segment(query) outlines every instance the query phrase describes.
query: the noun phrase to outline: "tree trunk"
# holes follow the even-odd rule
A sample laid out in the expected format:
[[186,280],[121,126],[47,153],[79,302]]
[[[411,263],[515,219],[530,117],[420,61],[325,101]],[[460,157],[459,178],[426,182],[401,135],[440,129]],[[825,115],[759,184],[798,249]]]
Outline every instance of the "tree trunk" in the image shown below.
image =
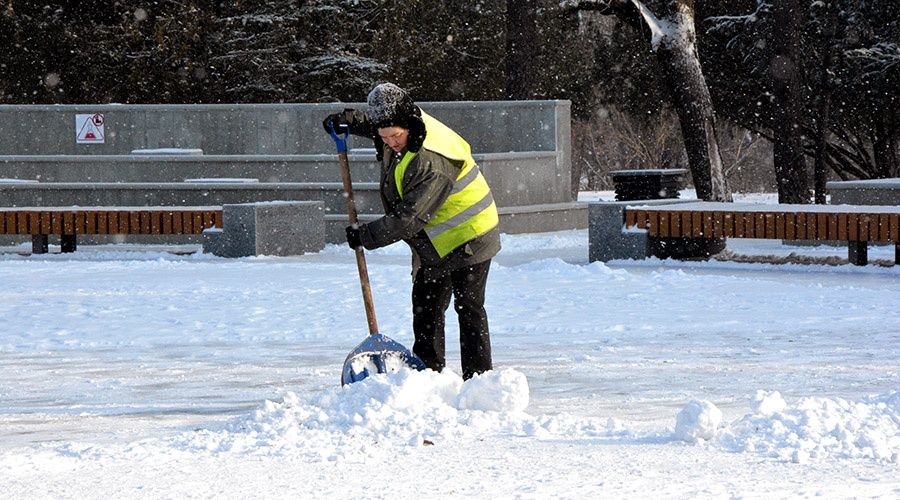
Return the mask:
[[819,81],[818,111],[815,120],[816,127],[814,177],[814,204],[826,204],[827,166],[827,135],[829,127],[831,96],[831,88],[828,70],[831,63],[831,37],[827,37],[826,41],[825,54],[820,68]]
[[506,16],[506,98],[512,100],[524,100],[533,98],[531,62],[534,60],[537,48],[536,0],[506,0],[507,11]]
[[893,123],[893,113],[887,112],[879,112],[875,118],[875,124],[872,141],[873,147],[873,153],[876,169],[876,178],[890,178],[900,176],[900,168],[898,168],[898,158],[897,154],[898,138],[896,132],[896,128]]
[[[702,72],[695,42],[696,38],[693,0],[678,0],[667,4],[674,10],[666,15],[664,21],[668,26],[668,30],[662,29],[657,52],[657,58],[666,76],[665,81],[672,97],[674,106],[679,117],[682,133],[695,188],[699,199],[710,201],[733,201],[726,182],[723,165],[718,146],[715,123],[715,114],[709,90]],[[645,7],[637,5],[648,24],[655,22],[662,27],[666,25],[657,22]]]
[[820,97],[822,101],[819,106],[818,115],[815,120],[816,124],[815,153],[814,178],[814,200],[815,204],[826,204],[827,166],[827,139],[828,123],[830,111],[830,96],[825,95]]
[[715,129],[715,115],[708,86],[702,72],[695,43],[694,0],[660,0],[654,3],[663,14],[660,18],[639,0],[608,0],[603,2],[576,2],[576,9],[598,11],[602,14],[615,16],[622,21],[643,31],[649,30],[652,36],[651,44],[666,79],[680,123],[689,164],[698,198],[709,201],[733,201],[726,182]]
[[708,88],[705,83],[696,53],[691,53],[691,47],[674,45],[661,47],[657,53],[658,60],[666,71],[665,81],[672,96],[674,106],[678,115],[693,181],[699,199],[710,201],[731,201],[731,195],[727,187],[715,129],[715,116]]
[[802,11],[797,0],[779,0],[773,4],[775,24],[773,39],[773,57],[769,67],[769,74],[771,78],[774,98],[773,125],[774,147],[774,166],[780,203],[802,204],[809,203],[808,184],[805,159],[802,146],[800,115],[802,98],[800,76],[795,61],[799,61],[799,37],[802,27],[801,19]]

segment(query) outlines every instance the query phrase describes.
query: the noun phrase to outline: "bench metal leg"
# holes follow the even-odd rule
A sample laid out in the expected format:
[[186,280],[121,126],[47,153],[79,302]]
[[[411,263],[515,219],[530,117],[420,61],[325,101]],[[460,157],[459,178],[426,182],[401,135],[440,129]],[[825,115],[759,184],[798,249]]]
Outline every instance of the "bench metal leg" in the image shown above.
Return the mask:
[[863,266],[867,264],[867,242],[863,241],[850,241],[848,244],[848,259],[851,264]]
[[61,235],[60,240],[62,253],[70,253],[75,252],[76,248],[76,235]]
[[49,249],[49,239],[48,235],[32,235],[32,254],[44,254],[48,253]]

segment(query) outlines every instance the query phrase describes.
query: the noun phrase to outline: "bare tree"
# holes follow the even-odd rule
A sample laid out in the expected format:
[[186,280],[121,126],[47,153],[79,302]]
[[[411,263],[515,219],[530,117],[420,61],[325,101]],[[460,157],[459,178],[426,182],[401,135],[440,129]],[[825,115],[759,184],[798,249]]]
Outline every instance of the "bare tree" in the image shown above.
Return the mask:
[[665,76],[665,81],[681,124],[682,134],[697,195],[700,199],[714,201],[731,201],[731,194],[726,183],[716,135],[715,116],[709,90],[702,72],[696,46],[696,37],[693,0],[651,0],[646,3],[636,0],[568,0],[567,6],[581,10],[592,10],[608,15],[613,15],[637,28],[641,33],[650,33],[650,42],[660,70]]
[[587,122],[577,122],[573,124],[575,140],[573,144],[573,164],[578,164],[582,174],[582,187],[588,190],[608,189],[612,187],[608,175],[611,170],[626,169],[637,169],[647,165],[654,165],[663,168],[674,168],[684,164],[683,145],[678,134],[678,121],[672,112],[664,112],[650,120],[632,116],[613,107],[603,107],[596,111]]

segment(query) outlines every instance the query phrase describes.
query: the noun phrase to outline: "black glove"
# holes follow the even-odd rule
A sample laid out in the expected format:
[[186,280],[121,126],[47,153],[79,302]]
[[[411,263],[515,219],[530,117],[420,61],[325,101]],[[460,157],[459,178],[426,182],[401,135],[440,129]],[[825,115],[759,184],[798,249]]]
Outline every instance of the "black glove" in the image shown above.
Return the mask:
[[351,225],[346,227],[346,236],[349,247],[355,250],[355,249],[362,246],[360,235],[360,230]]
[[333,127],[334,133],[341,134],[349,130],[349,124],[345,116],[345,112],[340,113],[334,113],[327,116],[322,122],[324,128],[327,133],[331,133]]

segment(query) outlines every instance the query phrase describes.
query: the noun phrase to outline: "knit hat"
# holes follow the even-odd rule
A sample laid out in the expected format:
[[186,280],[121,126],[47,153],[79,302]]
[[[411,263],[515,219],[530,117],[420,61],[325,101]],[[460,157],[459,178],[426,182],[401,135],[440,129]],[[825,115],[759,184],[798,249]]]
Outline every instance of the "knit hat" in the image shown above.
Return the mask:
[[416,121],[413,117],[421,117],[421,112],[407,92],[393,83],[382,83],[372,89],[367,98],[368,107],[366,113],[369,120],[376,128],[384,128],[394,126],[399,126],[407,129],[411,129],[411,122]]

